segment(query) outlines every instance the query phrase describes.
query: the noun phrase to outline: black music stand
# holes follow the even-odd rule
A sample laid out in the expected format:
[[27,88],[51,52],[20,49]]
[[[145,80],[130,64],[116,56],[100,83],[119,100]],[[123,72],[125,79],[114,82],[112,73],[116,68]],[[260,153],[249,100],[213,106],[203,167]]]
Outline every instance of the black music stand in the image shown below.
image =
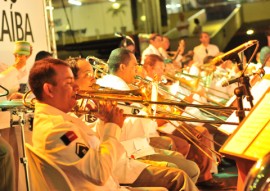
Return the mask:
[[[248,102],[249,100],[251,108],[253,107],[253,97],[250,90],[251,86],[249,80],[250,82],[250,80],[249,76],[245,75],[245,71],[243,67],[243,64],[238,56],[237,55],[238,59],[236,59],[236,60],[238,64],[237,65],[240,71],[242,71],[241,76],[237,79],[239,85],[236,89],[235,87],[234,94],[236,95],[238,110],[237,109],[236,114],[238,117],[240,123],[245,117],[245,110],[243,106],[243,98],[245,95]],[[248,67],[248,66],[249,65],[245,66]]]

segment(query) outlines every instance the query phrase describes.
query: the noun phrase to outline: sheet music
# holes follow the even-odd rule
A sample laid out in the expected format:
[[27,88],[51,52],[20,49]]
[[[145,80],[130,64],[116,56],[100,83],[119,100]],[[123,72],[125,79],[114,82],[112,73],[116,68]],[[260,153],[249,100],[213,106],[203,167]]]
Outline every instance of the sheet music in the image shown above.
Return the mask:
[[259,158],[260,158],[265,155],[269,152],[270,142],[270,121],[269,119],[266,125],[262,131],[257,137],[252,144],[252,147],[250,147],[246,150],[245,155],[252,157]]
[[265,95],[256,106],[249,114],[238,128],[236,132],[226,142],[221,149],[221,152],[227,152],[233,154],[240,155],[244,155],[245,157],[258,159],[262,157],[270,151],[270,112],[270,94],[269,89]]

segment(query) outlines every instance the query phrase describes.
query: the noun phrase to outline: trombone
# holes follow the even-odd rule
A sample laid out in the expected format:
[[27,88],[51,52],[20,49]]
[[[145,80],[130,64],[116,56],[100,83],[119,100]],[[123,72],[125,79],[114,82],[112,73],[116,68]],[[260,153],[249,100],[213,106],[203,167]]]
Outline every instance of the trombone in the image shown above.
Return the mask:
[[[76,93],[77,99],[82,99],[83,101],[88,100],[96,100],[109,101],[113,103],[119,103],[117,102],[128,103],[139,103],[145,106],[157,105],[161,105],[183,107],[195,107],[200,108],[223,109],[232,109],[236,110],[236,107],[221,107],[212,105],[208,105],[192,104],[174,101],[170,100],[166,101],[150,101],[144,100],[143,96],[137,91],[132,91],[134,90],[129,91],[111,90],[107,91],[91,90],[81,90]],[[203,120],[185,117],[174,116],[168,115],[164,116],[152,115],[151,114],[147,115],[124,114],[125,117],[135,117],[142,118],[157,119],[161,119],[175,121],[198,122],[204,123],[221,124],[237,125],[240,123],[230,122],[225,122],[221,120]],[[89,114],[89,110],[84,107],[79,107],[74,113],[81,114]],[[133,96],[132,92],[136,92],[138,94]]]
[[[164,101],[148,101],[144,100],[143,94],[141,94],[137,90],[135,91],[136,95],[132,94],[133,90],[129,91],[125,91],[115,90],[110,89],[104,91],[96,90],[84,91],[78,91],[76,95],[78,99],[82,99],[81,103],[86,103],[90,100],[96,100],[107,101],[111,102],[115,104],[119,102],[124,103],[139,103],[143,105],[148,107],[153,104],[158,105],[167,105],[184,107],[186,106],[201,107],[225,109],[216,106],[210,105],[205,105],[187,104],[179,102],[169,101],[168,102]],[[217,155],[218,158],[222,157],[219,153],[205,145],[203,145],[197,137],[192,133],[191,127],[188,126],[188,124],[182,124],[180,129],[180,124],[176,125],[171,121],[180,122],[197,122],[210,123],[225,124],[238,125],[238,123],[230,122],[219,121],[207,120],[201,120],[192,118],[182,117],[177,116],[179,115],[168,114],[168,112],[157,111],[156,114],[149,113],[145,115],[131,114],[124,114],[125,117],[132,117],[152,119],[161,119],[166,121],[172,124],[176,129],[178,131],[190,142],[194,145],[200,150],[208,157],[212,160],[215,160],[205,151],[208,150]],[[81,106],[77,107],[74,112],[78,115],[95,113],[88,110],[88,108]],[[231,110],[236,108],[232,107]],[[193,132],[197,130],[193,129]],[[214,142],[215,144],[219,143]],[[201,148],[205,147],[206,149]],[[129,107],[133,107],[132,105]]]

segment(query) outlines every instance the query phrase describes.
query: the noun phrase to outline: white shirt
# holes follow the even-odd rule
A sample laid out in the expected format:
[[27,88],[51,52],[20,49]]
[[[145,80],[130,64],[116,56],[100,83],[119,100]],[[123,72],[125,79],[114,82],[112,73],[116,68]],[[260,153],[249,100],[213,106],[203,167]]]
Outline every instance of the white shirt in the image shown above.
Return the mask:
[[[139,118],[129,117],[125,119],[124,124],[122,128],[122,132],[120,137],[120,141],[124,143],[126,149],[129,154],[131,153],[136,157],[143,156],[142,151],[143,153],[143,149],[148,149],[149,152],[144,154],[144,156],[151,154],[154,154],[152,149],[151,151],[148,138],[149,140],[149,137],[158,136],[159,136],[158,132],[157,131],[157,123],[150,119],[145,119]],[[128,86],[124,80],[115,75],[110,74],[103,77],[97,80],[97,84],[102,85],[100,86],[108,87],[120,90],[130,90],[129,86]],[[145,112],[141,110],[139,114],[145,114]],[[146,137],[147,141],[144,141]],[[131,142],[127,142],[128,139]],[[140,153],[137,152],[140,150]]]
[[141,56],[142,60],[141,58],[141,64],[144,64],[144,61],[147,55],[154,54],[162,57],[162,56],[157,48],[155,48],[152,44],[148,44],[150,45],[142,52],[142,58]]
[[[138,176],[144,167],[140,167],[135,170],[125,172],[130,169],[129,161],[132,161],[126,157],[126,153],[123,147],[118,140],[120,135],[120,128],[116,125],[112,123],[108,123],[103,126],[103,132],[100,140],[93,131],[81,120],[71,116],[49,105],[40,103],[36,103],[35,108],[34,128],[32,137],[33,145],[37,150],[45,155],[56,163],[67,175],[76,190],[94,190],[105,191],[123,190],[125,189],[120,187],[116,179],[112,176],[112,172],[114,169],[118,169],[122,176],[132,183]],[[141,162],[132,160],[139,164]]]
[[[179,37],[188,37],[189,35],[189,29],[188,31],[189,22],[186,20],[182,21],[180,19],[177,23],[176,27],[179,32],[178,38]],[[187,27],[185,28],[184,28],[180,30],[178,30],[178,27]]]
[[194,61],[200,63],[198,64],[203,64],[203,59],[207,56],[217,56],[218,52],[219,54],[219,49],[216,45],[210,44],[206,47],[202,44],[199,45],[193,48],[194,54],[193,59]]
[[[26,73],[25,67],[21,68],[23,69],[17,70],[15,67],[11,66],[10,67],[0,73],[0,85],[9,90],[9,92],[13,91],[17,91],[19,88],[20,80],[25,76],[26,76],[27,71]],[[7,92],[1,88],[0,89],[0,94],[4,94]],[[3,98],[0,97],[1,100],[6,99],[5,97]]]

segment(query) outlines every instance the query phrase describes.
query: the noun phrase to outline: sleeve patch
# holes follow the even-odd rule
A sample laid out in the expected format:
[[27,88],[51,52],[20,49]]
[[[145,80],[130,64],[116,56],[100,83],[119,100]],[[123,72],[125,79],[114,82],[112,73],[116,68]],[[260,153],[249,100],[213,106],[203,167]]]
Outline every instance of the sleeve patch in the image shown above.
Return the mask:
[[73,141],[78,138],[76,134],[72,131],[69,131],[67,132],[62,136],[60,138],[66,146],[67,145],[68,145]]
[[83,158],[88,151],[89,149],[87,146],[81,143],[76,143],[76,154],[81,158]]
[[89,123],[92,123],[96,121],[97,119],[98,118],[90,114],[86,114],[85,117],[85,121]]

